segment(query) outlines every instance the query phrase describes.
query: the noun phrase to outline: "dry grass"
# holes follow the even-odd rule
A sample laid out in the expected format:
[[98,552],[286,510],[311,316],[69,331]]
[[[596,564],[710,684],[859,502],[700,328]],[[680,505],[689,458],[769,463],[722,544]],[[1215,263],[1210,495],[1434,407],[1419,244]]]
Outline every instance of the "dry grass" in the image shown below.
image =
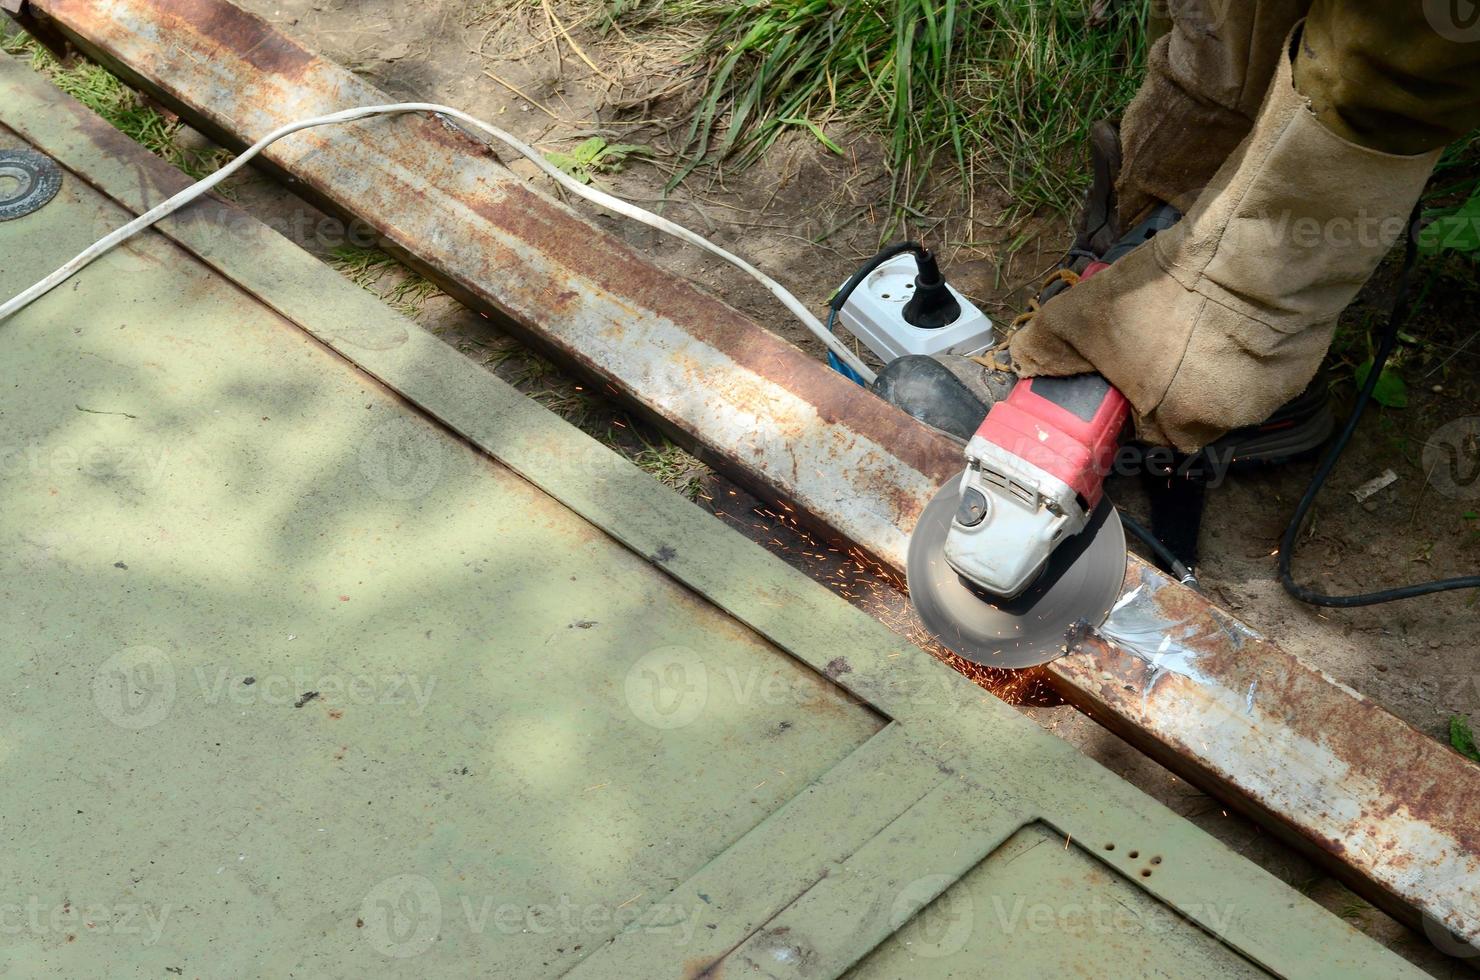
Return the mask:
[[60,89],[75,98],[131,138],[193,178],[199,179],[214,171],[231,158],[229,151],[187,137],[188,132],[179,120],[165,114],[102,67],[79,57],[64,64],[33,39],[21,32],[5,33],[6,23],[0,20],[0,51],[28,60],[32,69],[47,77]]
[[[967,197],[978,182],[993,182],[1023,209],[1067,210],[1074,203],[1083,181],[1081,154],[1084,134],[1092,120],[1118,111],[1134,90],[1144,50],[1143,0],[1114,6],[1101,20],[1092,19],[1081,0],[896,0],[889,4],[812,0],[758,0],[742,4],[714,0],[488,0],[474,18],[491,26],[480,49],[512,61],[553,45],[556,55],[583,61],[591,45],[608,81],[607,104],[617,110],[661,111],[680,133],[670,189],[699,167],[752,165],[783,133],[798,133],[839,154],[850,138],[869,133],[884,140],[894,181],[894,205],[901,210],[918,203],[932,176],[954,169],[954,185]],[[522,31],[532,31],[538,42],[518,47],[509,40]]]

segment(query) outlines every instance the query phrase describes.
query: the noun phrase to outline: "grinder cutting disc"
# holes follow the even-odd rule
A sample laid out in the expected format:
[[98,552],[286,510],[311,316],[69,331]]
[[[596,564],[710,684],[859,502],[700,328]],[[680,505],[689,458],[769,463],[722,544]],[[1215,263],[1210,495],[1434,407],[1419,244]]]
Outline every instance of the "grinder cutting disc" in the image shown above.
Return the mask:
[[1042,575],[1017,598],[1005,602],[970,585],[946,563],[943,548],[960,500],[960,478],[948,482],[925,509],[910,541],[906,570],[910,598],[926,629],[945,647],[980,665],[1003,668],[1023,668],[1048,662],[1062,656],[1086,627],[1097,627],[1105,621],[1123,586],[1127,554],[1120,516],[1104,498],[1083,530],[1054,550]]

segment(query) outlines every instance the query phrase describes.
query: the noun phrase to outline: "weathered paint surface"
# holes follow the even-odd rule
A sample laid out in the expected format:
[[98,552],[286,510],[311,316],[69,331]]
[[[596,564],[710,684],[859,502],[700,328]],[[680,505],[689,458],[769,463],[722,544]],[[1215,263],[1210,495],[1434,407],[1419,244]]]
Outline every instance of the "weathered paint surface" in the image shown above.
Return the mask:
[[[265,228],[211,201],[161,230],[134,239],[0,326],[8,444],[24,447],[0,469],[0,625],[13,643],[0,668],[7,706],[0,763],[5,967],[20,976],[187,976],[836,977],[860,963],[926,980],[1055,974],[1387,978],[1417,976],[1409,965],[681,498]],[[69,168],[62,194],[49,207],[0,227],[0,292],[12,293],[145,204],[168,171],[135,145],[113,145],[100,122],[0,55],[0,147],[22,126]]]
[[[909,529],[937,486],[958,468],[958,450],[712,297],[657,270],[628,247],[510,174],[476,141],[433,120],[402,118],[294,135],[267,155],[329,204],[374,223],[390,242],[474,306],[501,315],[673,428],[737,479],[766,490],[898,569]],[[1141,587],[1181,634],[1183,674],[1152,669],[1160,641],[1116,646],[1096,637],[1045,671],[1059,693],[1172,768],[1314,848],[1368,898],[1411,920],[1427,915],[1473,941],[1480,933],[1480,853],[1473,814],[1480,812],[1480,770],[1371,702],[1249,633],[1227,614],[1133,558],[1126,591]],[[34,0],[32,8],[210,131],[244,143],[291,119],[388,99],[374,88],[221,0],[107,0]]]

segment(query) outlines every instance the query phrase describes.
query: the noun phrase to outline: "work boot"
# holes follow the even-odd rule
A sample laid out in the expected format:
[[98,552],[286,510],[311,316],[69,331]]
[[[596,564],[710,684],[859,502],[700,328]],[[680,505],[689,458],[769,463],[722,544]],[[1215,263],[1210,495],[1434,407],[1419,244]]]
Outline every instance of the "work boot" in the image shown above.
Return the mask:
[[1234,430],[1195,453],[1187,454],[1142,446],[1140,475],[1149,506],[1152,533],[1188,568],[1197,568],[1200,530],[1207,489],[1217,487],[1230,472],[1282,464],[1313,455],[1333,433],[1335,422],[1329,391],[1329,379],[1323,371],[1318,373],[1304,391],[1260,424]]
[[1195,454],[1194,462],[1208,464],[1200,467],[1216,477],[1227,471],[1236,471],[1286,463],[1312,456],[1333,433],[1336,423],[1330,396],[1330,378],[1324,370],[1319,370],[1303,392],[1282,406],[1263,422],[1230,431]]
[[1101,257],[1120,239],[1116,186],[1120,176],[1122,159],[1118,127],[1109,120],[1100,120],[1092,125],[1089,133],[1091,180],[1083,205],[1076,220],[1074,241],[1061,266],[1081,274],[1087,266]]
[[1300,27],[1295,28],[1250,136],[1222,167],[1185,218],[1104,271],[1050,301],[1010,341],[1014,365],[1020,374],[1059,376],[1099,371],[1129,398],[1141,439],[1192,453],[1233,429],[1259,424],[1308,385],[1328,349],[1337,319],[1402,232],[1440,151],[1411,156],[1389,154],[1352,143],[1325,128],[1293,85],[1291,60]]

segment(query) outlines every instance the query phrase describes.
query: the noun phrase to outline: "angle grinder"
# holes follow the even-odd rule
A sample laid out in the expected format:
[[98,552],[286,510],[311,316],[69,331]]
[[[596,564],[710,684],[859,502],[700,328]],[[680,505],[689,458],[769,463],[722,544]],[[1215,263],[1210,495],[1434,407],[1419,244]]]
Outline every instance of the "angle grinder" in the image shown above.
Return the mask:
[[1123,395],[1098,374],[1019,380],[1005,399],[995,404],[965,448],[966,470],[940,490],[923,513],[911,537],[906,568],[910,597],[925,627],[938,642],[973,662],[993,667],[1021,668],[1048,662],[1066,653],[1089,629],[1103,624],[1120,592],[1127,562],[1125,537],[1118,514],[1102,492],[1130,409]]

